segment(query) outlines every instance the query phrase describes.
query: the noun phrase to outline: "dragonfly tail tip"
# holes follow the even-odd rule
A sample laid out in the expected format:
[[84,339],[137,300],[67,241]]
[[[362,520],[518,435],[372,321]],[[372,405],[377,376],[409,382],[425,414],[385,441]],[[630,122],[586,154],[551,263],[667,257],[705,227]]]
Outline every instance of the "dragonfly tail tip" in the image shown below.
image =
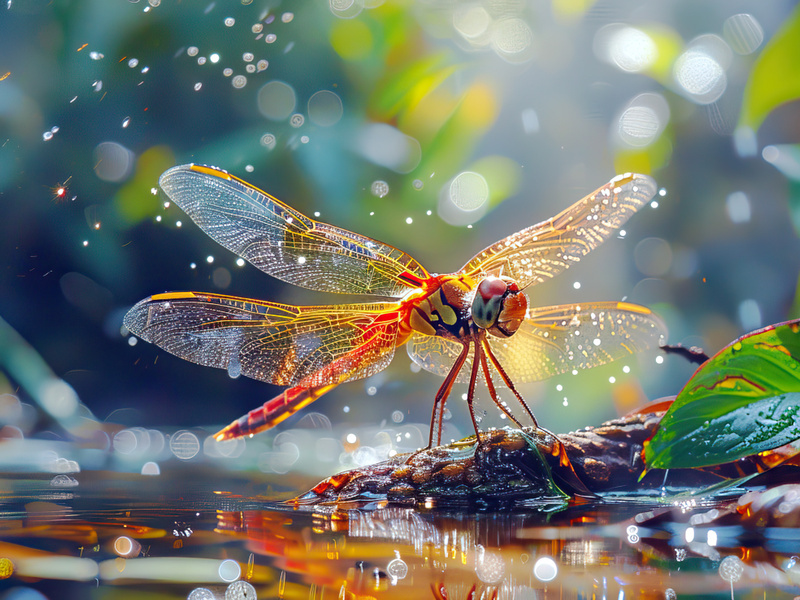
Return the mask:
[[239,430],[240,429],[238,421],[235,421],[230,424],[215,434],[214,435],[215,441],[220,442],[240,437],[243,435]]

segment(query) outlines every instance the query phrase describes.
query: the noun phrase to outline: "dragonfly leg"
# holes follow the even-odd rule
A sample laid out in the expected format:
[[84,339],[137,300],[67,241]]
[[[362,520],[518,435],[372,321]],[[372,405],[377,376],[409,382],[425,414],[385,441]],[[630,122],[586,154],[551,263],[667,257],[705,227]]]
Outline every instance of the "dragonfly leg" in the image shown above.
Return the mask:
[[513,415],[505,404],[500,402],[488,368],[488,363],[486,359],[486,352],[481,352],[481,366],[483,371],[485,382],[491,398],[501,411],[518,427],[524,427],[514,415]]
[[500,375],[504,383],[514,394],[530,418],[535,428],[539,428],[537,421],[533,413],[524,399],[518,391],[498,360],[492,352],[490,347],[486,340],[482,340],[483,347],[492,364]]
[[469,342],[463,344],[462,350],[456,360],[436,394],[433,407],[430,428],[428,449],[434,446],[434,430],[436,430],[436,445],[441,445],[441,437],[443,416],[446,401],[451,391],[457,377],[466,360],[469,348]]
[[483,356],[481,341],[476,333],[473,338],[474,344],[474,356],[470,375],[469,386],[467,396],[467,403],[474,428],[476,433],[477,445],[481,445],[481,436],[477,420],[474,411],[473,403],[475,386],[479,367],[485,360]]

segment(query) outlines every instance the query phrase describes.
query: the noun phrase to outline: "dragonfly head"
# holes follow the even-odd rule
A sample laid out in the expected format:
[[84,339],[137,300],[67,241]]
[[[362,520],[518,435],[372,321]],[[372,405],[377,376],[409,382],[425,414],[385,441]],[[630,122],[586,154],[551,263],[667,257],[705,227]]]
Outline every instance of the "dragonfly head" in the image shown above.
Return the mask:
[[498,337],[509,337],[519,328],[526,315],[528,304],[527,298],[515,282],[495,277],[487,277],[478,284],[473,301],[471,314],[474,323],[479,327]]

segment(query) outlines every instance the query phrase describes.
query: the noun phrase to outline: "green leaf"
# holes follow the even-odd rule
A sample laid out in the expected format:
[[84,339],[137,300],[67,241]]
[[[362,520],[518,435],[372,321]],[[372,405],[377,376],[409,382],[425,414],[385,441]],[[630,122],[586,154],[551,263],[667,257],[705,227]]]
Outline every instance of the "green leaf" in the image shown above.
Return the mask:
[[758,58],[751,73],[745,89],[739,125],[756,131],[769,113],[781,104],[800,98],[800,4],[794,11],[764,49]]
[[729,462],[783,445],[800,437],[800,319],[765,328],[738,339],[703,364],[680,392],[660,423],[654,435],[645,445],[645,462],[649,468],[693,468]]

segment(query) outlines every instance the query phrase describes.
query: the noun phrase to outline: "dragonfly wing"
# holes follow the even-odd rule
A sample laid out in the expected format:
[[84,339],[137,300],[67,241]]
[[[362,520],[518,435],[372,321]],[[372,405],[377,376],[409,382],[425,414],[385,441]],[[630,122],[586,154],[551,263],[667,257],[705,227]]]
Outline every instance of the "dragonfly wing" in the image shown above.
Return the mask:
[[520,231],[486,248],[460,270],[479,280],[488,275],[511,277],[521,288],[554,277],[597,247],[652,198],[656,191],[655,181],[646,175],[626,174],[617,177],[551,219]]
[[[406,344],[408,353],[412,361],[422,368],[430,372],[443,377],[449,373],[460,353],[463,346],[458,342],[438,336],[432,336],[414,332]],[[465,363],[455,381],[461,383],[469,382],[472,360],[472,352],[467,358]]]
[[645,307],[623,302],[603,302],[586,304],[573,304],[530,309],[526,319],[514,335],[508,338],[489,336],[490,347],[513,382],[539,381],[555,375],[598,366],[640,351],[656,347],[666,337],[666,328],[662,320]]
[[126,315],[124,323],[132,333],[183,359],[203,365],[225,369],[233,376],[242,375],[278,385],[319,386],[364,378],[387,367],[393,356],[400,317],[399,305],[391,303],[301,307],[206,293],[180,292],[155,295],[139,302]]
[[171,168],[160,177],[159,184],[170,199],[213,239],[266,273],[290,283],[310,289],[328,292],[370,294],[391,297],[402,297],[411,289],[418,288],[429,275],[422,266],[410,256],[391,246],[361,235],[312,219],[244,181],[216,168],[194,165],[183,165]]

